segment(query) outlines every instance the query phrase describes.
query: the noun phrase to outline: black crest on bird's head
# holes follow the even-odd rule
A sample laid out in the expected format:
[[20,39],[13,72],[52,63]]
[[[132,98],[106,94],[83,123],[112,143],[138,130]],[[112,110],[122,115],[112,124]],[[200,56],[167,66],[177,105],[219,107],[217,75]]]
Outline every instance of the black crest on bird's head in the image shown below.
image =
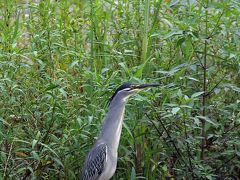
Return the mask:
[[133,85],[134,85],[134,84],[130,82],[127,82],[125,83],[119,87],[117,89],[110,99],[109,102],[110,104],[111,102],[118,92],[124,89],[129,88]]

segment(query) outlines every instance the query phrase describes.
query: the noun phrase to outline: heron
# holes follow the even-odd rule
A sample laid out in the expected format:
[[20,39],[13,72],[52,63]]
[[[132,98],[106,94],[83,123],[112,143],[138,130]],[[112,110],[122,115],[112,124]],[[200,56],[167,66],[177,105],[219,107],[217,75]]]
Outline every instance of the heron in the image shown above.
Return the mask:
[[86,158],[82,172],[81,179],[84,180],[109,180],[114,174],[116,170],[117,165],[118,149],[122,128],[123,120],[124,118],[125,106],[129,97],[137,93],[143,89],[150,87],[156,87],[160,84],[142,84],[138,85],[128,82],[120,86],[115,92],[110,99],[108,110],[103,124],[102,129],[100,134]]

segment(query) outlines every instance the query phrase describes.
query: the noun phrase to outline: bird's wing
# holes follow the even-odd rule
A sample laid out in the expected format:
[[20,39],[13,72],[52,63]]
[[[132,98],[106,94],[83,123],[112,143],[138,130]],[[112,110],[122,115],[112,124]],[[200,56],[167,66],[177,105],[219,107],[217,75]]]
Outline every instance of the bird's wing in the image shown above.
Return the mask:
[[106,164],[107,158],[107,145],[103,143],[93,147],[93,148],[89,153],[82,172],[82,180],[94,180],[98,178],[102,173]]

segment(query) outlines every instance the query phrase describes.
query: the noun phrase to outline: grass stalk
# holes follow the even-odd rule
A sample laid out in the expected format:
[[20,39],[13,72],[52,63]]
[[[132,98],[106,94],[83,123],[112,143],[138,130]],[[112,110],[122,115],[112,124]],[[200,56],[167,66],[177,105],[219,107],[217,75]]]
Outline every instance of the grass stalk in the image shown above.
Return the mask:
[[148,39],[149,23],[149,16],[150,4],[150,0],[146,0],[144,6],[144,25],[143,29],[142,42],[142,50],[141,59],[142,63],[145,63],[146,59],[147,60],[148,44]]
[[90,49],[91,49],[90,51],[92,64],[92,68],[94,68],[96,72],[95,60],[94,49],[94,3],[93,5],[94,1],[93,3],[94,0],[90,0],[90,18],[91,22],[90,37]]

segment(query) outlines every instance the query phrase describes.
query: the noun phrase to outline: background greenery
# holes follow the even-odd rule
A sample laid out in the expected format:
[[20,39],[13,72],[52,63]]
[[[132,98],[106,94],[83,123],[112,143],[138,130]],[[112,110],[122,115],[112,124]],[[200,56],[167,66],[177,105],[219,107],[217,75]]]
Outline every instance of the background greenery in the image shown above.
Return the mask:
[[119,85],[127,81],[138,83],[162,83],[160,88],[141,93],[130,100],[127,106],[124,125],[119,152],[118,167],[113,179],[164,179],[168,178],[181,179],[239,179],[240,175],[240,69],[240,4],[238,0],[151,0],[121,0],[85,0],[39,1],[1,0],[0,7],[0,141],[0,176],[4,179],[78,179],[87,152],[98,134],[102,120],[107,110],[107,103],[110,96]]

